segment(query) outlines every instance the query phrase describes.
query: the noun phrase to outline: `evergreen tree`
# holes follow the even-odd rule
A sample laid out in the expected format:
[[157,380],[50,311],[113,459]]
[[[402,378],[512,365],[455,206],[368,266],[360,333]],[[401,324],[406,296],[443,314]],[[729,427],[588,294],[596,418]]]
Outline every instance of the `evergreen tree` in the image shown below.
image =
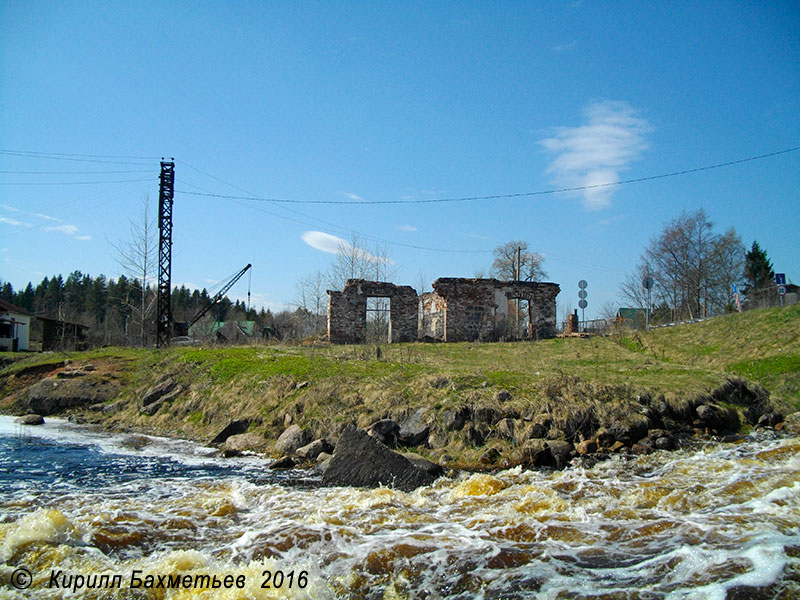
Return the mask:
[[769,304],[775,294],[773,266],[766,253],[760,246],[757,241],[754,241],[750,251],[746,253],[744,271],[745,286],[743,291],[749,302],[760,304]]

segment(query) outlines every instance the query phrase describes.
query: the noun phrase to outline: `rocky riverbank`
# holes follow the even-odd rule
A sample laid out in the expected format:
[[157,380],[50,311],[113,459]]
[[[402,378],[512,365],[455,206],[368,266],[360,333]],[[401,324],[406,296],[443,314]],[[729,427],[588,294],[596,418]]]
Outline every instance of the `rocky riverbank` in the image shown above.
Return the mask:
[[[60,362],[22,369],[4,379],[3,412],[64,416],[110,429],[185,437],[217,445],[228,456],[250,451],[271,455],[278,467],[321,465],[323,471],[338,453],[340,441],[345,432],[360,431],[386,449],[407,453],[403,459],[422,471],[411,476],[411,480],[425,481],[423,474],[441,467],[483,470],[520,466],[524,468],[565,468],[577,455],[594,462],[614,454],[639,454],[676,449],[692,438],[733,436],[761,427],[800,433],[800,415],[784,416],[786,411],[774,405],[766,388],[732,376],[711,391],[687,396],[671,396],[628,386],[600,385],[571,376],[547,380],[539,400],[506,388],[492,389],[487,382],[473,381],[468,389],[458,389],[459,383],[444,375],[423,377],[415,399],[398,395],[376,407],[363,399],[364,390],[346,390],[328,386],[325,381],[294,380],[280,375],[254,388],[229,384],[225,390],[208,390],[209,383],[183,367],[135,380],[126,372],[125,362],[107,359],[92,362]],[[386,483],[386,477],[362,476],[353,483]],[[399,454],[378,453],[381,463],[391,464]],[[216,394],[227,394],[237,401],[222,404]],[[381,398],[391,391],[380,389]]]

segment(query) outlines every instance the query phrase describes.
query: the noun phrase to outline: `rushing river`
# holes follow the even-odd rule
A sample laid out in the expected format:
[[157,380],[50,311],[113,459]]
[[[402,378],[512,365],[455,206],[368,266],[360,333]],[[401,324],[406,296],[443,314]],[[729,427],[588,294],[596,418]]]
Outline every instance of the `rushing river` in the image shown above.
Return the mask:
[[575,467],[558,472],[509,470],[491,475],[464,473],[410,493],[384,489],[371,490],[324,488],[308,472],[273,473],[260,458],[217,459],[210,449],[182,441],[102,434],[54,420],[39,428],[17,426],[10,417],[0,417],[0,598],[174,599],[349,598],[721,599],[800,598],[800,438],[761,437],[736,444],[711,444],[627,460],[617,457],[589,468]]

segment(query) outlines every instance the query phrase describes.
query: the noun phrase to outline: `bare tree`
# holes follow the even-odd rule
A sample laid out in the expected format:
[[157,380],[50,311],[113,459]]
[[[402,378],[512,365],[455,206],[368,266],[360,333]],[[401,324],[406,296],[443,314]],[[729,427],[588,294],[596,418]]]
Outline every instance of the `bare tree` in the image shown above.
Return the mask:
[[667,305],[679,318],[692,318],[722,312],[728,307],[730,284],[738,280],[741,269],[744,249],[737,233],[731,228],[721,235],[715,233],[711,222],[703,209],[690,213],[684,213],[667,223],[661,233],[653,239],[645,250],[635,271],[626,277],[620,288],[620,297],[635,306],[644,307],[648,303],[642,285],[643,277],[650,276],[655,280],[650,303]]
[[499,279],[506,280],[539,281],[547,276],[541,266],[544,259],[541,254],[528,251],[528,243],[524,241],[512,241],[495,248],[494,253],[495,258],[491,268],[492,275]]
[[130,305],[135,315],[134,322],[139,325],[142,346],[147,345],[147,314],[152,307],[154,298],[148,298],[150,290],[149,283],[154,277],[156,272],[157,252],[157,227],[155,219],[151,218],[149,207],[149,196],[145,194],[142,198],[138,220],[129,220],[130,232],[130,240],[119,240],[115,243],[109,242],[115,250],[115,260],[127,274],[137,281],[141,289],[138,306]]
[[313,273],[305,277],[301,277],[297,282],[296,287],[296,305],[301,309],[300,314],[308,316],[315,334],[320,334],[327,306],[326,277],[322,272],[318,270]]

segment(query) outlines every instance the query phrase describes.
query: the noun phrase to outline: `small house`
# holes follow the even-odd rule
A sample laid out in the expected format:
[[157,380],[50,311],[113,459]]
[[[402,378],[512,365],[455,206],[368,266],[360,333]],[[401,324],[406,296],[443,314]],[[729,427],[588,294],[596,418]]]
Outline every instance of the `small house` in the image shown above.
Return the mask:
[[27,311],[4,300],[0,299],[0,351],[9,351],[13,352],[22,351],[27,351],[29,348],[30,328],[31,316]]

